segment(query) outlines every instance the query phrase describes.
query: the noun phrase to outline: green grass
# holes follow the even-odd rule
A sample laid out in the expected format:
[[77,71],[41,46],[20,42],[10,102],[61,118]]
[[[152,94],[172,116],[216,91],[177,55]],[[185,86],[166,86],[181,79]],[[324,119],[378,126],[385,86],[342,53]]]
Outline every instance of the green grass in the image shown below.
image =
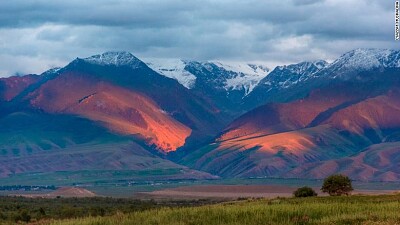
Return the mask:
[[91,216],[112,216],[121,213],[127,214],[132,212],[141,211],[164,207],[179,207],[198,206],[208,204],[214,204],[221,201],[208,199],[202,200],[174,200],[162,201],[146,200],[132,199],[110,198],[97,197],[89,198],[56,198],[52,199],[46,198],[3,197],[2,197],[0,195],[0,225],[31,222],[32,223],[42,221],[57,220],[71,218],[81,218]]
[[263,224],[400,224],[400,195],[384,196],[362,196],[340,197],[318,197],[298,199],[293,198],[287,199],[257,200],[227,203],[212,205],[195,207],[167,208],[153,209],[142,211],[138,211],[126,214],[118,213],[112,216],[102,217],[90,217],[77,219],[54,221],[49,222],[46,224],[63,225],[81,224],[94,225],[122,224],[120,225],[137,224],[143,225],[152,224],[174,225],[193,224],[202,224],[206,225],[219,224],[246,225]]

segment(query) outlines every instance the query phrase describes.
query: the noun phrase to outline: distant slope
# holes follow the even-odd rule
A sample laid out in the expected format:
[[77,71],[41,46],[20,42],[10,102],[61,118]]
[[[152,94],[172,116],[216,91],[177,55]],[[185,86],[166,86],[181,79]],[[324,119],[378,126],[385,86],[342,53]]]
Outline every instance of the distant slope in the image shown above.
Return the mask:
[[[44,173],[51,177],[55,173],[62,171],[76,174],[76,181],[94,182],[98,180],[103,180],[105,172],[100,171],[127,171],[120,179],[127,179],[133,173],[128,171],[145,171],[159,170],[159,179],[163,179],[163,171],[174,170],[174,175],[177,179],[184,177],[186,173],[192,173],[193,177],[211,176],[206,174],[193,171],[152,154],[146,146],[138,140],[113,134],[106,129],[89,120],[69,115],[53,115],[45,113],[27,112],[16,112],[0,118],[0,165],[0,177],[22,177],[19,179],[31,179],[27,177],[23,178],[24,174],[39,173]],[[88,179],[80,175],[89,171],[99,171]]]
[[[384,168],[374,167],[373,163],[368,163],[359,160],[353,164],[376,172],[367,176],[357,169],[351,170],[352,166],[329,167],[328,165],[346,162],[346,158],[359,154],[372,145],[382,143],[382,148],[394,145],[384,143],[397,140],[400,129],[400,121],[398,115],[400,115],[400,94],[397,83],[392,83],[393,88],[377,96],[383,86],[377,85],[356,87],[342,82],[340,89],[335,85],[325,89],[311,93],[308,97],[294,102],[262,106],[244,115],[230,125],[214,143],[199,149],[184,157],[181,162],[191,167],[227,177],[284,177],[311,178],[311,175],[307,175],[309,170],[318,178],[322,178],[330,173],[341,172],[351,175],[352,179],[375,180],[398,180],[398,171],[388,165]],[[396,165],[400,163],[397,156],[392,158],[391,165]],[[384,152],[388,151],[395,155],[395,149],[381,150]]]
[[304,128],[314,121],[318,116],[336,107],[343,107],[354,103],[364,99],[374,94],[368,91],[368,87],[360,88],[357,83],[345,82],[338,84],[334,84],[322,89],[316,89],[310,92],[308,97],[287,103],[273,103],[262,106],[250,111],[237,119],[233,122],[223,131],[218,140],[222,141],[261,132],[266,135]]
[[295,169],[292,170],[285,175],[285,177],[292,177],[317,178],[323,178],[331,174],[338,173],[346,174],[354,178],[365,181],[396,181],[400,180],[400,142],[389,142],[385,143],[381,143],[372,145],[355,155],[349,157],[337,159],[304,164]]
[[348,156],[360,151],[360,146],[367,146],[373,143],[364,141],[362,137],[347,137],[343,135],[338,131],[325,126],[309,128],[269,135],[259,134],[214,143],[197,150],[185,157],[182,161],[185,165],[225,177],[282,177],[290,170],[308,162],[315,162]]
[[23,76],[14,76],[6,78],[0,78],[0,102],[3,101],[10,101],[16,96],[19,94],[26,88],[30,85],[38,81],[41,78],[37,75],[27,75]]
[[368,130],[373,135],[377,141],[383,141],[388,134],[385,131],[391,132],[400,128],[400,96],[399,89],[395,89],[393,90],[389,90],[386,94],[367,99],[338,110],[330,115],[330,117],[320,122],[320,124],[330,124],[337,129],[342,130],[346,130],[352,133],[361,134]]

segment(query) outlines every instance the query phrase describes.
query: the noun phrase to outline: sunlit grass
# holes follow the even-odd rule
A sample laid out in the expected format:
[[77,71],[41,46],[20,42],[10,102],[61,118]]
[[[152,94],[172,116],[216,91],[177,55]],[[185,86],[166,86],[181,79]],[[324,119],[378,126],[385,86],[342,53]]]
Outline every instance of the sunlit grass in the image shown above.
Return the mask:
[[78,224],[97,225],[119,224],[123,225],[134,224],[139,224],[143,225],[152,224],[178,225],[189,224],[201,224],[205,225],[218,224],[247,225],[245,224],[339,224],[400,224],[400,195],[387,196],[362,196],[340,197],[318,197],[299,199],[252,200],[197,207],[175,208],[164,208],[126,214],[118,213],[115,215],[107,217],[92,217],[77,219],[49,222],[49,224],[69,225]]

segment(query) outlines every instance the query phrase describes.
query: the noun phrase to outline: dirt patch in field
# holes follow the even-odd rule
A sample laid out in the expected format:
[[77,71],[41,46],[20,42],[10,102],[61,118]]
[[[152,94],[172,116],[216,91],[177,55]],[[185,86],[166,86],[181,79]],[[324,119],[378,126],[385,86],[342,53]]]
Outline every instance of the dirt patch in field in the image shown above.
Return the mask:
[[88,190],[83,188],[73,187],[61,187],[59,188],[53,192],[52,192],[45,194],[20,194],[17,196],[21,196],[31,198],[52,198],[63,197],[70,198],[75,197],[79,198],[90,197],[94,197],[97,195],[96,194]]
[[[265,198],[288,197],[292,197],[294,192],[297,188],[292,186],[274,185],[203,185],[199,186],[190,186],[180,187],[149,192],[144,192],[136,193],[135,196],[139,198],[169,199],[189,199],[212,198],[230,199],[247,198]],[[350,194],[355,195],[370,195],[393,194],[397,192],[394,190],[355,190]],[[327,196],[327,194],[320,191],[320,187],[312,187],[317,192],[319,196]]]

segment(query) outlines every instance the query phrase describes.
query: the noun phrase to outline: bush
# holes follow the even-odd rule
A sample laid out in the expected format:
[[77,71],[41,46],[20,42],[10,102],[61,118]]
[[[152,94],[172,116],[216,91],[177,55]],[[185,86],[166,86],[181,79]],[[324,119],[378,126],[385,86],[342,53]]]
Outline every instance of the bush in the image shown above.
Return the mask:
[[347,176],[339,174],[335,174],[337,175],[332,175],[324,179],[323,186],[322,185],[321,191],[327,193],[331,196],[335,196],[348,195],[353,189],[351,180]]
[[30,222],[31,218],[31,217],[28,213],[28,212],[24,210],[24,211],[21,212],[20,217],[21,221],[26,222]]
[[317,193],[311,188],[307,186],[306,186],[299,188],[295,191],[293,193],[294,197],[310,197],[317,196]]
[[14,213],[13,212],[12,217],[16,223],[21,222],[19,221],[26,222],[30,222],[31,218],[31,217],[26,210],[22,210],[22,211],[18,213]]

